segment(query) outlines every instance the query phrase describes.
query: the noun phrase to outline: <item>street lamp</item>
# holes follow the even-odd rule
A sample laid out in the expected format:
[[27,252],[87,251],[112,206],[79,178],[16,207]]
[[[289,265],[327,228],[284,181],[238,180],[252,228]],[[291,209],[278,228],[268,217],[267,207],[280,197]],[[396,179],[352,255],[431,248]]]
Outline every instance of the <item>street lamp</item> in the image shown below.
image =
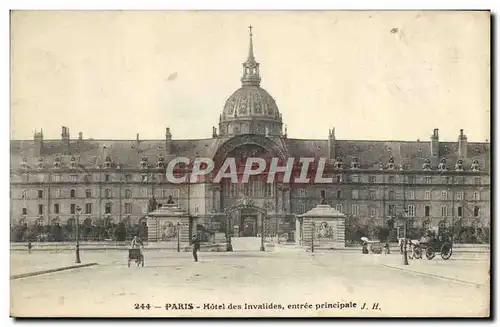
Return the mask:
[[261,244],[260,251],[265,251],[264,242],[264,220],[265,218],[263,214],[261,214]]
[[409,265],[407,251],[407,224],[408,220],[407,213],[407,209],[406,211],[405,209],[403,218],[404,220],[404,265]]
[[179,221],[177,224],[177,252],[180,252],[180,227],[181,225]]
[[78,205],[76,208],[76,263],[79,264],[81,263],[80,257],[79,246],[79,217],[81,213],[81,209]]
[[311,243],[311,252],[314,252],[314,241],[315,227],[315,223],[313,220],[312,224],[312,228]]

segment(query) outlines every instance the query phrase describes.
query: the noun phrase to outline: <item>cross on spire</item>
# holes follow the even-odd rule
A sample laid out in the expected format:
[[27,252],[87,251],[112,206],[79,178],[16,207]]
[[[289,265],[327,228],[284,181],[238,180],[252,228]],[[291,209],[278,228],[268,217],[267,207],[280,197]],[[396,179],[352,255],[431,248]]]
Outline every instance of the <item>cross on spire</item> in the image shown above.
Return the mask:
[[251,25],[248,26],[250,32],[250,36],[252,36],[252,32],[253,26]]

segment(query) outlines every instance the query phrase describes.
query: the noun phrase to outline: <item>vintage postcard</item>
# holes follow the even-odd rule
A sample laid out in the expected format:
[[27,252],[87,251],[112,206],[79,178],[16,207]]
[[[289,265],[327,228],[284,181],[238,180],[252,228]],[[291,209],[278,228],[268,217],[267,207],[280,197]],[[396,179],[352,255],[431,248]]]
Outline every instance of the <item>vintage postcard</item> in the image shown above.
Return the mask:
[[490,317],[491,154],[490,139],[490,11],[15,11],[11,11],[10,264],[10,310],[12,317]]

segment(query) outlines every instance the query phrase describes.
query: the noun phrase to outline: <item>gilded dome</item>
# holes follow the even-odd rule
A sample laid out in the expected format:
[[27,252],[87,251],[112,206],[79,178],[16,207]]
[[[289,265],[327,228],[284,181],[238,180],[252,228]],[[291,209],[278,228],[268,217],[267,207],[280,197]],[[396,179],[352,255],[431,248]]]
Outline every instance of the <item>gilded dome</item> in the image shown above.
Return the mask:
[[227,100],[224,107],[222,117],[222,121],[229,119],[240,118],[266,118],[276,120],[280,119],[279,111],[275,101],[271,95],[264,89],[258,86],[243,86],[232,94]]

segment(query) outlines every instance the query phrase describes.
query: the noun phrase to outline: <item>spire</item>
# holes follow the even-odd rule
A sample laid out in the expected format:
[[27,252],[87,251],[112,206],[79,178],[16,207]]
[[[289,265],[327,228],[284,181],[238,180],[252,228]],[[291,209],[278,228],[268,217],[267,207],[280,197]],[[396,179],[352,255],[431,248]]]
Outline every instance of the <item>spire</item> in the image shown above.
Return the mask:
[[253,45],[253,35],[252,30],[253,28],[250,24],[249,29],[249,48],[248,57],[245,63],[243,63],[243,76],[241,80],[243,86],[259,86],[261,79],[259,73],[259,63],[257,63],[254,56]]

